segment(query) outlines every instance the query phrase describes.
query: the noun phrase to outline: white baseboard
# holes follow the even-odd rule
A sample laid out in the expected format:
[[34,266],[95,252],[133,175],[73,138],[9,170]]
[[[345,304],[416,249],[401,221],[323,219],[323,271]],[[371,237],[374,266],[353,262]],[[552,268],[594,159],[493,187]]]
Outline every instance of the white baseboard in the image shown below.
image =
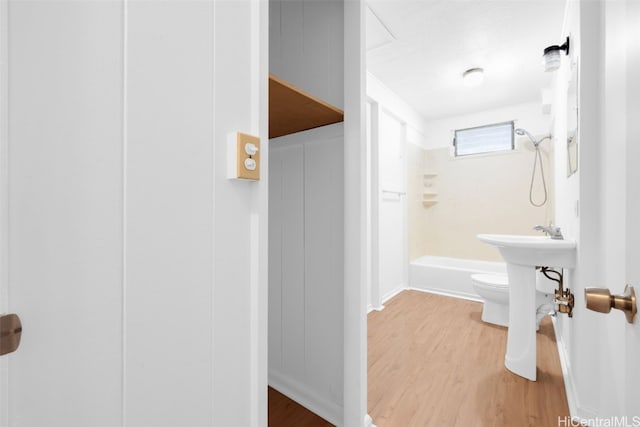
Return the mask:
[[381,311],[386,307],[383,305],[381,305],[377,307],[373,307],[372,305],[368,305],[367,310],[367,314],[371,313],[373,311]]
[[568,355],[562,338],[562,334],[559,333],[557,321],[556,317],[551,317],[561,366],[565,388],[570,415],[574,419],[585,420],[594,419],[598,416],[595,411],[580,406],[575,380]]
[[477,302],[483,302],[482,298],[476,296],[455,292],[444,291],[429,289],[412,287],[410,286],[406,289],[422,292],[451,297]]
[[334,425],[341,425],[343,416],[343,408],[328,398],[321,395],[300,382],[289,377],[270,368],[268,375],[268,382],[271,387],[313,412]]
[[384,304],[391,299],[397,295],[401,292],[407,289],[407,287],[403,284],[400,285],[400,286],[387,293],[382,297],[380,310],[384,309]]
[[364,427],[377,427],[373,424],[372,419],[369,414],[366,414],[364,420]]

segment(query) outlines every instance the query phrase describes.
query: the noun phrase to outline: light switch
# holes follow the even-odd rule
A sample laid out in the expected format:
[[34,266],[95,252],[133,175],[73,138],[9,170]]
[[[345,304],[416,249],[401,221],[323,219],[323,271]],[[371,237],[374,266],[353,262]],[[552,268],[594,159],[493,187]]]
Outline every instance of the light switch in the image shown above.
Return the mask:
[[260,140],[258,137],[240,132],[230,135],[227,146],[228,178],[232,179],[255,180],[260,180]]

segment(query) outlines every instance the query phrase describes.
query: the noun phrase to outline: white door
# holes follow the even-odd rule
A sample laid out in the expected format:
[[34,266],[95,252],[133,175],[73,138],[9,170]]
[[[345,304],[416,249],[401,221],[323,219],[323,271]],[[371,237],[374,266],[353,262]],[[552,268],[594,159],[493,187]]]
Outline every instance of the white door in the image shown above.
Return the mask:
[[393,116],[382,110],[379,115],[378,162],[378,268],[379,275],[380,295],[383,302],[406,286],[405,274],[407,268],[406,219],[406,204],[405,125]]
[[[637,1],[626,0],[626,9],[623,13],[626,19],[624,27],[627,45],[626,54],[627,65],[626,70],[626,104],[621,107],[627,118],[626,155],[626,199],[627,203],[626,212],[626,283],[635,287],[636,297],[640,297],[640,171],[637,163],[640,159],[640,85],[637,78],[640,74],[640,31],[638,31],[638,22],[640,22],[640,5]],[[625,323],[626,358],[625,362],[626,370],[623,375],[626,379],[624,396],[626,397],[626,414],[634,425],[640,425],[640,316],[636,315],[636,319],[634,324]],[[623,284],[614,284],[621,287]]]
[[[239,182],[226,179],[226,142],[229,132],[242,131],[265,137],[267,73],[265,45],[268,19],[266,3],[249,0],[227,1],[0,1],[0,312],[17,313],[22,319],[22,342],[17,351],[0,357],[0,427],[144,427],[266,425],[266,262],[265,229],[266,182]],[[237,27],[238,22],[250,22],[249,29]]]
[[[605,215],[602,232],[604,244],[603,264],[604,280],[602,284],[590,283],[589,286],[599,286],[608,288],[612,294],[622,294],[627,283],[635,288],[636,296],[640,297],[640,177],[640,119],[640,85],[637,80],[640,70],[640,35],[637,25],[640,20],[640,4],[632,0],[621,2],[604,2],[605,65],[604,70],[603,157],[602,164],[603,168]],[[640,316],[636,315],[634,324],[628,323],[621,312],[613,310],[609,314],[601,315],[602,329],[598,351],[600,355],[600,405],[598,416],[605,418],[626,416],[627,425],[640,425]]]

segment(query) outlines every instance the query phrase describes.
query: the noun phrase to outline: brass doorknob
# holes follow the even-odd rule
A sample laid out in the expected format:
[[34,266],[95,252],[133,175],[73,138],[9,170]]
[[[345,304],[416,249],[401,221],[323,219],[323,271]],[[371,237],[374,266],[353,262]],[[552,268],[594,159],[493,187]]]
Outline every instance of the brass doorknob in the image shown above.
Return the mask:
[[637,308],[635,292],[633,287],[626,285],[623,295],[611,295],[610,291],[606,288],[585,288],[585,297],[587,309],[603,313],[610,313],[611,307],[623,311],[629,323],[633,323],[637,312]]
[[0,314],[0,356],[16,351],[20,344],[22,329],[22,325],[19,316],[15,314]]

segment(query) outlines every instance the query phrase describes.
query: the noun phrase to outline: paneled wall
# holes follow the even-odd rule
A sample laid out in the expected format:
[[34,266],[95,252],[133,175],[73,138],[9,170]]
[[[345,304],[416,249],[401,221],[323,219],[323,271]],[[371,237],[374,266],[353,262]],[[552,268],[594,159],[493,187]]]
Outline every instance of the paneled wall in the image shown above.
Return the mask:
[[334,423],[339,423],[342,418],[343,356],[343,238],[344,179],[343,174],[343,128],[341,123],[274,139],[270,143],[269,216],[269,384]]
[[[8,74],[2,74],[3,93],[9,93],[8,110],[2,118],[2,153],[7,153],[9,222],[8,282],[2,307],[21,315],[24,327],[21,349],[3,361],[2,426],[127,426],[145,427],[266,425],[266,211],[268,150],[266,122],[267,7],[263,2],[170,1],[44,2],[1,2],[1,59],[8,62]],[[256,183],[226,180],[226,138],[234,130],[262,135],[264,181]]]
[[[270,140],[269,229],[269,384],[336,425],[342,424],[343,414],[344,314],[344,133],[342,124],[335,124]],[[269,0],[269,68],[271,73],[299,87],[305,91],[339,108],[344,107],[344,2],[340,0],[323,1],[311,0]]]
[[340,0],[321,1],[317,0],[269,0],[269,66],[270,72],[321,99],[341,109],[344,107],[343,93],[344,79],[344,59],[343,54],[344,36],[343,13],[344,3]]

